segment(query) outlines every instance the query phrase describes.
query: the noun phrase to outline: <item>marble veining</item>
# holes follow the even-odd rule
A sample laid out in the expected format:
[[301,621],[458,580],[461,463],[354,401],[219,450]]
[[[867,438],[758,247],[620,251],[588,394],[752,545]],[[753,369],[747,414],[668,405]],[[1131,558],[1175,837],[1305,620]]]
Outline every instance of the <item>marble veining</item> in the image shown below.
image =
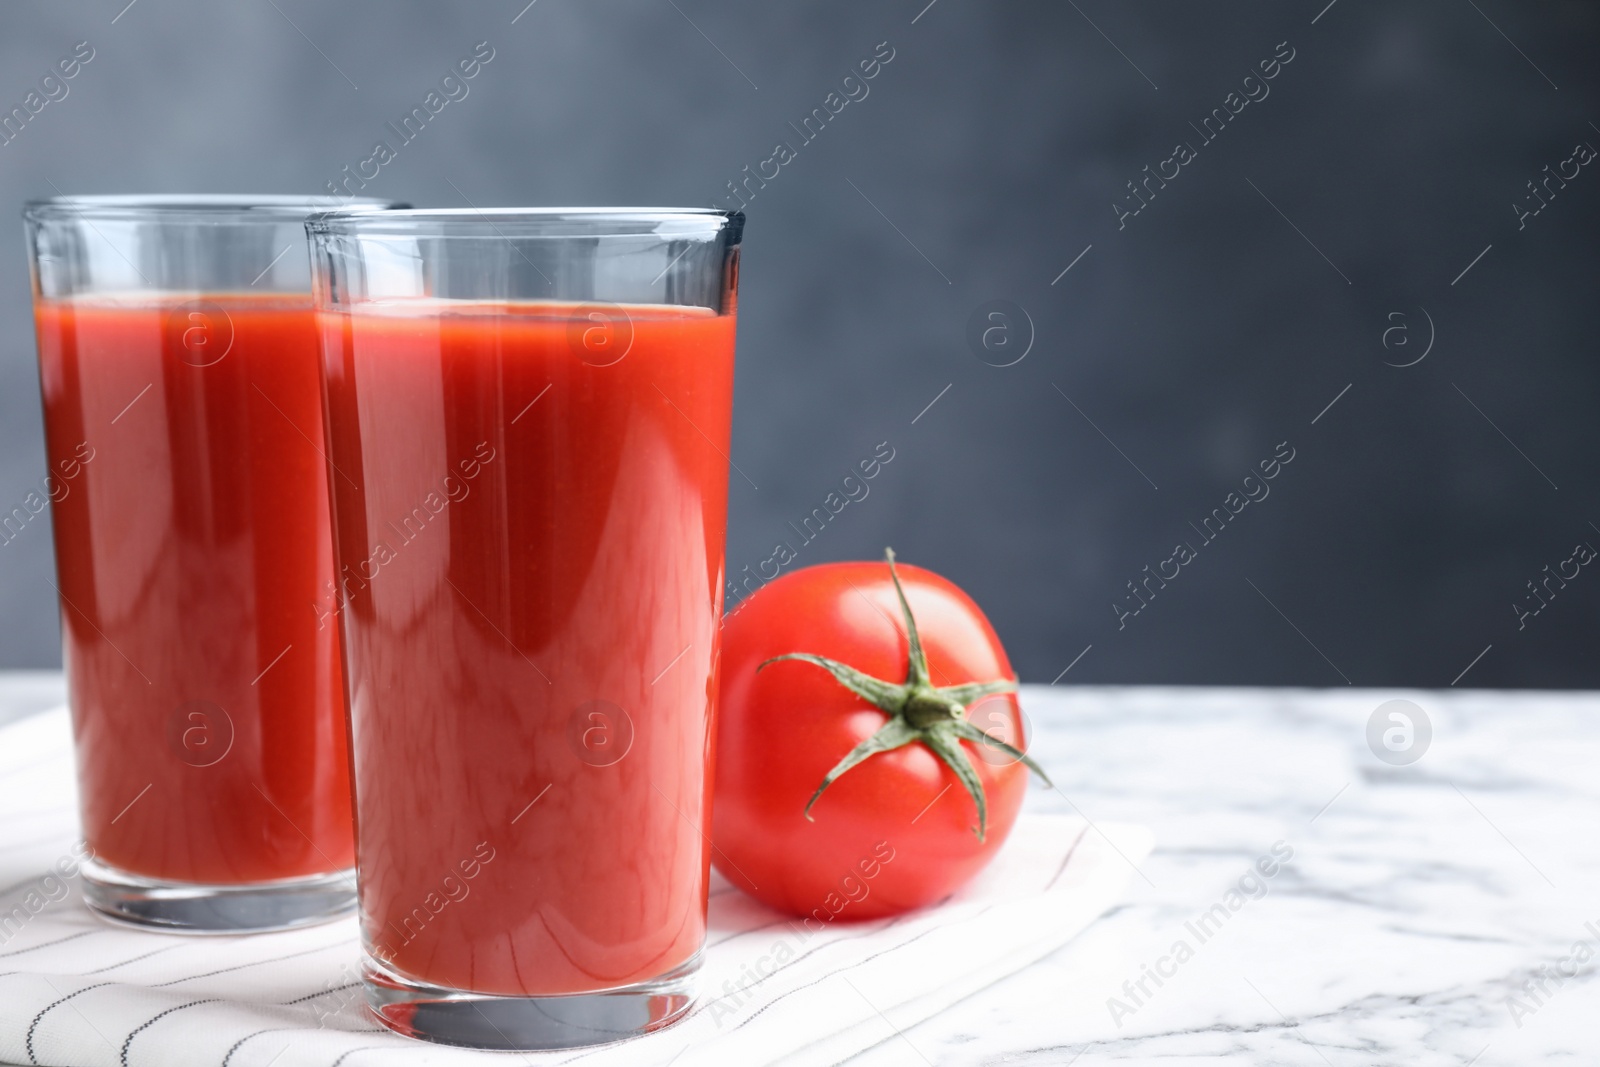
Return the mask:
[[[1154,828],[1157,844],[1127,902],[1066,947],[933,1019],[892,1034],[851,1065],[1099,1064],[1133,1062],[1187,1065],[1235,1062],[1301,1065],[1514,1065],[1600,1062],[1600,1033],[1590,1022],[1600,1005],[1600,838],[1600,696],[1584,693],[1031,687],[1023,688],[1037,756],[1061,789],[1034,788],[1028,802],[1041,810],[1077,810],[1091,820],[1139,821]],[[1366,720],[1380,704],[1394,698],[1410,699],[1428,715],[1434,735],[1425,754],[1410,767],[1383,764],[1367,746]],[[1225,921],[1210,912],[1274,846],[1294,853],[1269,877],[1250,879]],[[1164,960],[1161,985],[1146,974]]]

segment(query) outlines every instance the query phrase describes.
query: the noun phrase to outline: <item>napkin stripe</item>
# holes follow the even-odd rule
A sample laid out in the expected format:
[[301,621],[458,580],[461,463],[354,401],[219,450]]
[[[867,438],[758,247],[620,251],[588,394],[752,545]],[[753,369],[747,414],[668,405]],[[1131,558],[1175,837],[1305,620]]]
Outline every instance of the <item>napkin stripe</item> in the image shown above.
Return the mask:
[[[737,1031],[752,1022],[769,1008],[788,997],[819,984],[845,971],[854,969],[880,957],[890,954],[910,945],[924,937],[946,927],[940,926],[930,926],[922,932],[855,962],[835,969],[810,982],[777,996],[732,1028],[730,1032]],[[1067,850],[1056,873],[1047,884],[1046,889],[1052,887],[1065,871],[1088,829],[1086,825],[1079,833]],[[992,904],[964,920],[961,924],[976,921],[999,905]],[[803,957],[799,957],[767,977],[772,977],[790,968]],[[764,978],[746,988],[752,988],[766,979]]]
[[845,971],[851,970],[879,957],[899,950],[942,928],[937,926],[931,926],[921,932],[895,945],[868,956],[861,960],[834,969],[812,981],[775,997],[733,1028],[730,1032],[737,1031],[752,1022],[767,1010],[788,997],[819,984]]
[[[864,931],[854,936],[837,938],[804,953],[792,960],[781,969],[760,978],[744,988],[750,989],[781,973],[807,957],[829,946],[859,939],[890,928],[904,919],[903,915],[894,918],[876,929]],[[610,1045],[592,1049],[558,1062],[554,1067],[560,1067],[610,1051]],[[728,994],[709,1000],[699,1000],[682,1022],[687,1021],[696,1017],[713,1005],[727,999]],[[330,1067],[339,1067],[341,1061],[337,1061]],[[783,923],[792,923],[793,919],[783,919]]]
[[19,955],[50,947],[90,935],[107,932],[108,931],[92,929],[80,931],[51,941],[44,942],[27,948],[14,950],[7,952],[0,952],[0,958]]
[[1068,849],[1055,873],[1045,885],[1042,891],[1047,892],[1051,891],[1067,869],[1079,845],[1084,838],[1090,826],[1086,823]]
[[32,1020],[26,1033],[25,1047],[30,1063],[37,1064],[36,1055],[34,1049],[34,1038],[35,1032],[40,1022],[47,1013],[56,1007],[88,991],[113,984],[109,982],[101,982],[84,987],[60,998],[39,1011]]
[[82,972],[85,975],[102,973],[122,967],[180,947],[188,947],[177,945],[168,945],[117,963]]
[[[347,949],[346,944],[334,943],[266,959],[236,965],[212,971],[187,976],[159,983],[152,983],[151,988],[161,988],[185,982],[279,962],[335,948]],[[313,999],[318,993],[304,999]]]
[[[741,988],[741,992],[745,990],[753,989],[770,979],[783,973],[809,957],[829,947],[869,937],[892,928],[909,917],[903,913],[886,922],[879,920],[872,923],[870,928],[850,936],[841,936],[830,940],[797,956],[782,967]],[[698,1015],[734,995],[725,994],[710,1000],[701,1000],[690,1013],[690,1018]]]
[[242,1037],[231,1046],[225,1054],[220,1063],[220,1067],[228,1067],[233,1056],[246,1043],[256,1037],[276,1032],[292,1031],[300,1028],[290,1027],[286,1028],[264,1029],[253,1032]]
[[121,1067],[130,1067],[129,1056],[131,1045],[136,1036],[153,1025],[161,1019],[176,1012],[192,1007],[212,1003],[221,1003],[221,998],[210,998],[195,1001],[165,1009],[129,1033],[122,1046],[120,1059]]
[[724,937],[714,940],[708,940],[704,947],[708,949],[730,942],[745,935],[755,933],[778,926],[792,923],[792,918],[782,917],[772,921],[756,926],[733,932]]
[[289,1001],[283,1002],[281,1006],[293,1005],[318,999],[327,995],[345,990],[363,988],[363,982],[352,982],[340,986],[330,987]]

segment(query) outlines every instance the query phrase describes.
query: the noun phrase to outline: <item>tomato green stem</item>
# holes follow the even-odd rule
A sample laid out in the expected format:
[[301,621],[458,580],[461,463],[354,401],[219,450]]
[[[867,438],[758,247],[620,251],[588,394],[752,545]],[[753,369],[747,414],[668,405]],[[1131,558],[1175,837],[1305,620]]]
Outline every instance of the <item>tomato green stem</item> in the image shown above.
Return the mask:
[[898,684],[873,677],[846,664],[810,653],[792,653],[768,659],[758,666],[758,671],[775,662],[789,659],[809,663],[828,671],[840,685],[891,716],[876,732],[856,746],[828,772],[803,809],[804,817],[811,821],[811,808],[834,780],[874,755],[920,741],[951,769],[975,804],[979,823],[974,830],[980,842],[986,838],[987,806],[983,784],[960,740],[992,746],[1020,761],[1048,784],[1050,780],[1041,767],[1023,751],[984,732],[966,717],[968,706],[986,696],[1017,691],[1015,678],[935,688],[932,684],[926,657],[914,618],[895,569],[895,554],[886,548],[886,559],[905,623],[908,641],[908,664],[905,683]]

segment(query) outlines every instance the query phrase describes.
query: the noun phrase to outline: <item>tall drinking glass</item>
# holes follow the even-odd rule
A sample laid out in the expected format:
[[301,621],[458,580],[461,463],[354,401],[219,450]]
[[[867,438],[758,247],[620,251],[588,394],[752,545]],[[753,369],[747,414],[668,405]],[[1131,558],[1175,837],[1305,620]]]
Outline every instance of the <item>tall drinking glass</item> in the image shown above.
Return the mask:
[[320,324],[357,814],[358,861],[368,1003],[388,1027],[432,1041],[491,1048],[551,1048],[611,1041],[667,1025],[690,1007],[705,932],[712,730],[722,601],[740,214],[710,210],[445,210],[326,216],[309,222]]
[[24,215],[31,258],[64,653],[78,760],[86,900],[112,918],[175,930],[238,931],[294,926],[333,917],[354,907],[351,810],[339,656],[331,609],[333,584],[317,341],[303,226],[316,201],[285,197],[66,197],[29,203]]

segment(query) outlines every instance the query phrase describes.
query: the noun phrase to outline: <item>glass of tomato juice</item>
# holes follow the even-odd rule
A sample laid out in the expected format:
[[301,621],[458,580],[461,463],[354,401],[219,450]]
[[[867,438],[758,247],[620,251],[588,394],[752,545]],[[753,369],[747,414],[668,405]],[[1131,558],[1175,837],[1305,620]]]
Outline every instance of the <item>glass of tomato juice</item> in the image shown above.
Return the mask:
[[397,1032],[442,1043],[497,1049],[561,1048],[612,1041],[666,1026],[690,1009],[706,926],[712,743],[722,597],[741,213],[674,209],[518,209],[328,214],[308,222],[320,330],[355,798],[365,994],[376,1017]]
[[316,337],[303,220],[320,205],[308,197],[63,197],[29,203],[24,213],[31,262],[64,654],[77,757],[86,902],[110,918],[171,930],[235,932],[295,926],[343,915],[354,907],[352,820],[337,631],[325,609],[334,588]]

